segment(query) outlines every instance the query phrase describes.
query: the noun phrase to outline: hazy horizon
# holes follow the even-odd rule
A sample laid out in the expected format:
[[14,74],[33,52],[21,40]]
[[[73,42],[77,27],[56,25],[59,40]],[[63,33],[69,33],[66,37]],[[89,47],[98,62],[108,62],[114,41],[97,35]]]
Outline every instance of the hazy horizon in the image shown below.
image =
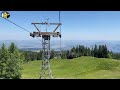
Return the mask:
[[[118,41],[114,41],[108,40],[104,41],[106,40],[62,40],[61,43],[61,50],[68,50],[72,48],[72,47],[76,47],[78,45],[85,45],[83,46],[91,48],[95,46],[95,44],[98,45],[106,45],[110,51],[112,50],[114,52],[119,52],[120,54],[120,40]],[[11,40],[0,40],[0,47],[1,47],[3,43],[7,46],[5,47],[9,47],[12,42],[16,43],[15,44],[19,49],[26,50],[34,51],[39,50],[42,48],[42,42],[37,40],[13,40],[15,41]],[[59,40],[55,41],[52,41],[52,39],[50,45],[51,49],[58,50],[60,50],[60,42]]]
[[[79,40],[81,39],[77,40],[71,40],[73,39],[69,40],[65,39],[67,40],[62,40],[61,38],[61,41],[120,41],[120,40]],[[37,39],[33,39],[35,40],[30,39],[26,39],[22,40],[21,39],[19,40],[12,39],[14,40],[10,39],[11,40],[7,39],[5,40],[0,40],[1,41],[40,41]],[[60,39],[58,40],[52,40],[52,39],[49,41],[60,41]],[[41,38],[40,40],[42,40]]]

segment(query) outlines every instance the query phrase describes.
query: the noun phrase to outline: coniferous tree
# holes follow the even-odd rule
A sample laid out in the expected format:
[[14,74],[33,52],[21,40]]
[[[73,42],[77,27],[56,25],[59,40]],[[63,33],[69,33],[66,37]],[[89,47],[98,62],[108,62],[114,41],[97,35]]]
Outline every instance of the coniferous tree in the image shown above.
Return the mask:
[[97,45],[95,45],[94,50],[94,57],[97,57],[98,53]]
[[41,49],[39,53],[37,53],[37,60],[42,60],[42,52]]
[[76,48],[74,46],[71,50],[71,52],[76,52]]
[[87,48],[84,48],[84,56],[87,56]]
[[0,58],[0,78],[5,78],[6,71],[7,65],[8,61],[7,63],[9,57],[8,56],[8,49],[6,47],[4,43],[3,42],[1,49],[0,53],[1,51]]
[[99,45],[97,57],[99,58],[103,58],[103,46]]
[[81,47],[80,44],[78,48],[79,50],[79,54],[78,54],[80,58],[82,55],[81,51]]
[[25,51],[24,54],[25,60],[24,58],[24,63],[31,61],[31,58],[28,51]]
[[24,57],[23,57],[22,53],[20,53],[18,49],[16,47],[14,43],[11,43],[11,44],[8,50],[9,50],[9,57],[10,58],[6,59],[6,66],[7,66],[5,70],[5,78],[9,78],[8,79],[10,78],[15,79],[19,79],[21,76],[21,71],[19,71],[23,68],[21,68],[21,64],[23,61]]
[[55,53],[53,49],[51,50],[50,59],[53,59],[55,55]]
[[14,52],[17,48],[13,42],[12,42],[9,48],[9,52],[11,53],[15,53]]
[[94,49],[92,47],[91,52],[91,56],[94,57]]
[[103,56],[104,58],[108,58],[108,53],[107,46],[105,45],[103,45]]
[[90,56],[90,49],[86,47],[86,56]]

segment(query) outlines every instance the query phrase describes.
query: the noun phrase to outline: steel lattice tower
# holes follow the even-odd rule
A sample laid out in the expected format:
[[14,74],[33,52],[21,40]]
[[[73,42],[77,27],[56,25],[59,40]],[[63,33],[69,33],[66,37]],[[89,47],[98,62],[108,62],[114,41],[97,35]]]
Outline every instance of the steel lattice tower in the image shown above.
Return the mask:
[[[36,28],[38,31],[39,32],[36,32],[30,33],[30,36],[34,38],[35,36],[38,37],[42,37],[42,52],[43,50],[42,55],[42,68],[40,74],[40,79],[44,78],[44,79],[48,78],[53,79],[52,72],[50,68],[50,40],[51,36],[56,37],[60,37],[61,39],[61,33],[59,32],[55,32],[58,28],[58,27],[63,24],[59,23],[52,23],[44,22],[46,23],[41,22],[43,23],[32,23]],[[46,25],[50,24],[48,25],[57,25],[55,29],[54,28],[53,32],[47,32],[47,29],[46,32],[42,32],[37,28],[36,24]]]
[[52,73],[50,67],[50,36],[48,35],[43,35],[42,38],[42,48],[43,52],[42,59],[43,59],[42,62],[42,69],[40,75],[40,79],[43,78],[48,78],[53,79]]

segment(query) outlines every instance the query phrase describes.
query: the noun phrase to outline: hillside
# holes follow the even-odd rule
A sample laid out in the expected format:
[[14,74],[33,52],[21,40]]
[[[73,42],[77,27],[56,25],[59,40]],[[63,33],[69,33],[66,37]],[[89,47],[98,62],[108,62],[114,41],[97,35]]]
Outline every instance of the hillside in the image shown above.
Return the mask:
[[[53,75],[53,76],[56,80],[56,78],[75,79],[119,79],[120,77],[120,62],[119,60],[111,59],[100,58],[90,57],[79,57],[81,58],[69,59],[70,60],[66,59],[60,59],[62,60],[55,59],[51,60],[51,68]],[[35,79],[39,78],[39,74],[41,69],[41,60],[39,61],[32,61],[23,65],[22,75],[22,79]]]

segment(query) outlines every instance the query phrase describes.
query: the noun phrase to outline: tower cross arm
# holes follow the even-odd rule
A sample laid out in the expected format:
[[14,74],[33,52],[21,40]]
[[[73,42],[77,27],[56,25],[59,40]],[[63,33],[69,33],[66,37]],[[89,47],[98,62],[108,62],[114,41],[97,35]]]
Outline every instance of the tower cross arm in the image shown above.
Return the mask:
[[38,31],[39,33],[40,31],[35,24],[33,24],[36,28]]
[[61,35],[61,33],[57,32],[33,32],[34,37],[35,36],[42,35],[50,35],[48,36],[57,35]]
[[63,25],[60,23],[50,23],[46,22],[42,22],[40,23],[31,23],[33,24],[37,24],[48,25],[46,24],[55,25]]

